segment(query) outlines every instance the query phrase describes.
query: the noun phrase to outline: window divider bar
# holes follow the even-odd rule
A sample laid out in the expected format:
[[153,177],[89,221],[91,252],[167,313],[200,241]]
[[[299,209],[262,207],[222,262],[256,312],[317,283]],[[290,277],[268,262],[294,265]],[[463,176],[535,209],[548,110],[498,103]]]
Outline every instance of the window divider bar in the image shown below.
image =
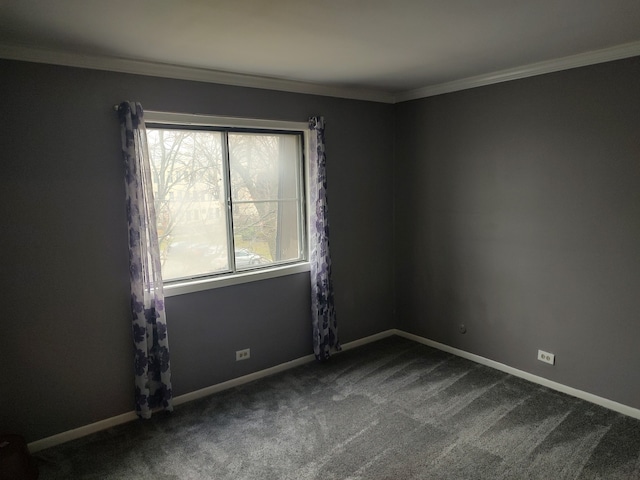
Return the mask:
[[223,170],[226,180],[224,184],[228,221],[226,222],[227,226],[228,260],[230,269],[234,272],[236,271],[235,252],[235,243],[233,219],[233,206],[231,190],[231,177],[229,157],[228,132],[222,132],[222,160]]
[[269,203],[292,202],[298,202],[299,198],[290,197],[290,198],[273,199],[253,200],[230,200],[234,204],[248,204],[265,203]]

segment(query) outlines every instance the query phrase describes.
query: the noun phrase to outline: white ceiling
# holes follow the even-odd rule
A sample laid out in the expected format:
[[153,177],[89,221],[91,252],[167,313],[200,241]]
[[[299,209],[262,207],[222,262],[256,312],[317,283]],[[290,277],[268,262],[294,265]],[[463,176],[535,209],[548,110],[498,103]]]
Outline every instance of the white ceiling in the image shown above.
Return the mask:
[[72,0],[0,0],[0,57],[73,64],[122,70],[153,70],[154,66],[170,72],[170,66],[190,67],[175,72],[197,72],[201,77],[209,71],[242,74],[228,79],[267,77],[266,87],[303,91],[292,82],[325,86],[328,92],[365,92],[385,98],[408,98],[444,85],[453,85],[467,79],[498,79],[519,72],[534,73],[640,54],[640,0],[314,0]]

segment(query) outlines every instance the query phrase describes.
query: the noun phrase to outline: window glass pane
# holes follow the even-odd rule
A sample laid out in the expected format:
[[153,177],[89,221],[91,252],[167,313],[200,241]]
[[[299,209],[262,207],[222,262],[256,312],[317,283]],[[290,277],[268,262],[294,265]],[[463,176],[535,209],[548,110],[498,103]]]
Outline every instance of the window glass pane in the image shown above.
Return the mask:
[[167,280],[190,277],[229,270],[228,251],[227,212],[225,199],[222,136],[221,132],[147,128],[150,159],[153,171],[154,189],[158,234],[161,253],[163,278]]
[[[284,262],[299,259],[301,254],[301,221],[302,217],[300,209],[300,136],[285,134],[229,133],[229,162],[233,211],[233,221],[236,262],[237,269],[250,268],[255,265]],[[251,254],[253,263],[245,264],[246,250]]]

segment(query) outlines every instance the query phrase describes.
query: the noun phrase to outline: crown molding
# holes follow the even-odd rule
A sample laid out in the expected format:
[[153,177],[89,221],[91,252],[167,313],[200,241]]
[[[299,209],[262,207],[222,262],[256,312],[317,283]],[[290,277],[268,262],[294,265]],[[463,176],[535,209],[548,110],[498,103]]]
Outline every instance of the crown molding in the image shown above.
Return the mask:
[[330,86],[320,84],[267,77],[233,73],[207,69],[174,65],[113,57],[79,54],[15,45],[0,45],[0,58],[81,68],[176,79],[289,92],[386,103],[394,103],[395,98],[394,94],[379,90]]
[[627,58],[640,55],[640,41],[598,50],[536,63],[483,75],[475,76],[398,93],[395,97],[395,103],[423,98],[514,80],[575,68]]
[[616,46],[490,73],[395,93],[372,89],[338,87],[320,84],[190,67],[104,56],[87,55],[63,52],[24,46],[0,44],[0,58],[99,70],[236,86],[333,97],[393,104],[428,97],[570,69],[637,56],[640,56],[640,40]]

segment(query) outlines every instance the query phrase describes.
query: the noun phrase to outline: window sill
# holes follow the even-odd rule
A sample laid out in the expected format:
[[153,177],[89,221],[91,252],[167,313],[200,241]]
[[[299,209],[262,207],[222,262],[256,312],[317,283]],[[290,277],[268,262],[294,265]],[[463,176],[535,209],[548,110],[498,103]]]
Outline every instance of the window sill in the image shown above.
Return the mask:
[[310,264],[307,262],[290,265],[280,266],[271,268],[244,272],[229,275],[193,280],[172,284],[168,284],[164,286],[164,293],[165,297],[176,296],[196,292],[219,288],[246,283],[296,274],[310,271]]

